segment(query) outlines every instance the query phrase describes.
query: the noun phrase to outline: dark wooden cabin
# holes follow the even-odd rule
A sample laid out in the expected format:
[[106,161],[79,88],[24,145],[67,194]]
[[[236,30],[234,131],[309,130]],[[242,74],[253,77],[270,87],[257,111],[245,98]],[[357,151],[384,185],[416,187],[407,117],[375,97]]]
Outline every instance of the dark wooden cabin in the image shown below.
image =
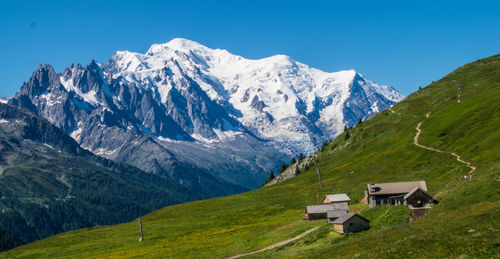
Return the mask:
[[358,232],[370,229],[369,221],[363,217],[357,214],[353,213],[347,213],[333,221],[334,227],[334,231],[342,233],[357,232]]
[[432,195],[431,196],[428,192],[417,186],[414,189],[404,196],[404,200],[406,205],[410,208],[415,208],[430,207],[437,202]]
[[329,224],[330,223],[332,223],[337,219],[342,216],[343,216],[348,213],[347,211],[342,209],[337,209],[339,210],[331,210],[327,211],[327,216]]

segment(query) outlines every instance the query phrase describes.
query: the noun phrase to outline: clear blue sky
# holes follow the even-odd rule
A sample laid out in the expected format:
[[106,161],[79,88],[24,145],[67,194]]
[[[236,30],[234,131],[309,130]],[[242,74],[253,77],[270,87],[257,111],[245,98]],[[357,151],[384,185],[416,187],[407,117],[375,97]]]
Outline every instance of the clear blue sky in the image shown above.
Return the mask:
[[261,58],[277,54],[286,54],[301,62],[326,71],[354,69],[372,81],[393,86],[405,95],[440,78],[462,64],[500,53],[500,1],[269,1],[184,1],[3,1],[0,10],[0,96],[13,95],[30,76],[39,63],[50,63],[58,73],[71,63],[87,64],[93,59],[103,63],[117,50],[144,52],[154,43],[163,43],[177,37],[188,38],[212,48],[220,48],[248,58]]

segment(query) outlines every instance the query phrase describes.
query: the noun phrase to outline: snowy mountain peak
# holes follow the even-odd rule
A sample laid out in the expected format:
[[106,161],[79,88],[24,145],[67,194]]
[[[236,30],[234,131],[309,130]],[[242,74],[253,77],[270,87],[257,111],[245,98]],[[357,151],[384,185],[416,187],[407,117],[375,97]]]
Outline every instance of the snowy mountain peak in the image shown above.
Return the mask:
[[[209,98],[208,102],[213,102],[222,107],[230,117],[237,120],[258,137],[277,140],[288,144],[279,147],[290,152],[311,152],[325,139],[332,138],[342,131],[344,125],[350,125],[379,111],[386,109],[403,98],[397,91],[388,86],[379,85],[366,79],[354,69],[335,72],[325,72],[296,61],[285,55],[277,55],[256,60],[248,59],[232,54],[225,50],[212,49],[193,41],[181,38],[176,38],[165,44],[153,44],[145,54],[129,52],[117,52],[104,66],[104,70],[111,72],[114,78],[119,77],[144,89],[156,89],[158,101],[164,105],[169,105],[169,100],[175,92],[182,94],[192,87],[199,88]],[[218,138],[221,134],[209,134],[205,129],[202,133],[195,131],[191,134],[195,138]],[[217,129],[224,130],[224,126]]]
[[[391,87],[377,84],[366,79],[354,70],[327,72],[312,68],[285,55],[277,55],[260,59],[247,59],[220,49],[212,49],[190,40],[178,38],[167,43],[152,45],[145,54],[118,50],[104,65],[93,61],[87,66],[71,66],[58,74],[49,65],[41,66],[9,103],[25,107],[46,118],[73,138],[83,147],[97,154],[117,161],[130,163],[147,171],[166,174],[174,179],[197,186],[213,185],[220,186],[219,181],[238,184],[233,175],[237,174],[248,183],[247,187],[260,186],[260,180],[253,173],[258,172],[265,176],[267,171],[279,165],[281,157],[314,152],[325,140],[330,139],[341,133],[345,125],[354,125],[360,118],[365,119],[375,113],[388,108],[404,97]],[[211,154],[224,154],[219,157]],[[185,172],[193,173],[196,177]]]
[[178,51],[186,53],[193,52],[197,53],[195,52],[202,53],[200,52],[214,51],[209,48],[194,41],[182,38],[175,38],[168,42],[163,44],[153,44],[145,54],[149,56],[157,55],[166,52]]
[[166,46],[173,49],[179,50],[192,49],[190,50],[199,49],[208,49],[207,47],[199,43],[188,39],[182,38],[175,38],[173,39],[167,43],[163,44]]

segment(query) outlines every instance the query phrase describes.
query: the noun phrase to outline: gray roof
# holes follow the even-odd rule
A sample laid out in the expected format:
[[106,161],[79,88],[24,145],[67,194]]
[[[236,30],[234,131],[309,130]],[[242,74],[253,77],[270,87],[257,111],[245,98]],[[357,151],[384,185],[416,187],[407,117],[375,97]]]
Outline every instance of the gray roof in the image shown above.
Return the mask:
[[356,216],[368,222],[370,221],[361,216],[357,214],[353,213],[347,213],[338,218],[334,221],[332,222],[335,224],[342,224],[344,223],[353,217]]
[[325,195],[325,198],[322,199],[324,200],[327,197],[331,202],[339,202],[350,201],[350,199],[347,194],[343,193],[339,194],[329,194]]
[[348,205],[345,203],[329,203],[325,204],[315,205],[310,205],[306,207],[306,213],[327,213],[327,211],[332,210],[337,210],[341,209],[347,211],[348,209]]
[[347,211],[343,209],[339,209],[335,210],[328,210],[327,213],[327,218],[337,218],[342,216],[348,213],[347,212]]
[[368,184],[368,193],[371,195],[378,195],[399,194],[408,193],[414,189],[416,187],[420,187],[422,190],[427,191],[427,189],[425,181],[413,181],[411,182],[402,182],[384,183],[372,184]]
[[432,195],[431,195],[425,190],[424,190],[418,186],[416,186],[416,187],[412,189],[409,193],[404,196],[404,198],[405,200],[418,190],[420,190],[427,195],[433,199],[434,199]]

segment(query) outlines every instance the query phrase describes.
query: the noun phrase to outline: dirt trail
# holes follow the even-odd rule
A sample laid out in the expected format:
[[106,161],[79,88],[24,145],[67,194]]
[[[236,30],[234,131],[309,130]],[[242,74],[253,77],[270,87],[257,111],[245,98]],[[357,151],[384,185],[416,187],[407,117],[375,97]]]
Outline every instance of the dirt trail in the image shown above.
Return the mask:
[[[413,144],[421,148],[436,152],[443,153],[444,151],[437,149],[431,148],[433,147],[428,147],[418,143],[418,139],[422,131],[421,130],[420,128],[421,124],[425,121],[422,121],[417,124],[416,128],[415,128],[417,132],[413,140]],[[464,164],[471,169],[468,173],[468,174],[472,174],[476,169],[476,167],[472,166],[470,162],[465,161],[461,159],[459,155],[453,152],[450,154],[453,155],[456,159],[459,162]],[[426,114],[426,118],[429,118],[430,114],[430,112]]]
[[304,237],[310,233],[318,229],[320,227],[316,227],[314,228],[309,230],[290,239],[285,240],[274,244],[270,246],[260,249],[246,253],[234,255],[229,257],[226,258],[228,259],[238,258],[240,257],[249,255],[273,249],[287,244],[296,240],[300,239]]
[[471,163],[466,161],[462,160],[459,155],[455,153],[450,153],[457,158],[456,159],[456,160],[466,165],[471,169],[468,174],[472,174],[476,169],[476,167],[471,165]]
[[[420,125],[424,122],[422,121],[418,123],[416,128],[415,128],[417,131],[416,135],[415,135],[413,140],[413,144],[419,147],[432,151],[441,153],[443,152],[442,150],[434,149],[435,148],[425,146],[418,143],[418,139],[421,133]],[[429,118],[430,113],[427,113],[426,116],[426,118]]]

